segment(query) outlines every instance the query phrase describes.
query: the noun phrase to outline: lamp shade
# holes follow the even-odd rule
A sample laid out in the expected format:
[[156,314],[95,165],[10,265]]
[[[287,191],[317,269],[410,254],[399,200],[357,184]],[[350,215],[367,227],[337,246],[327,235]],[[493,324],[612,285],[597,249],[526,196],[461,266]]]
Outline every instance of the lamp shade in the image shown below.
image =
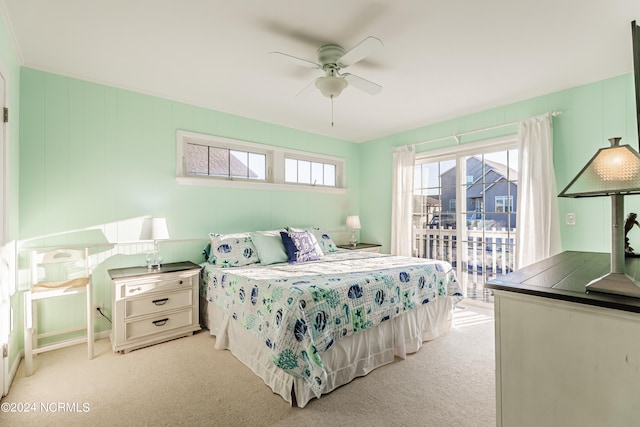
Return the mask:
[[332,76],[326,76],[324,77],[320,77],[315,81],[315,85],[321,92],[325,97],[332,97],[334,98],[340,95],[342,91],[346,88],[348,84],[346,80],[342,77]]
[[356,216],[348,216],[346,220],[346,224],[347,228],[354,230],[357,229],[361,229],[361,226],[359,216],[355,215]]
[[640,194],[640,155],[628,145],[619,145],[620,138],[613,138],[609,139],[611,146],[599,149],[587,164],[559,195],[561,197],[589,197],[608,196],[614,194]]
[[140,236],[140,240],[165,240],[170,238],[169,235],[166,219],[164,218],[144,218],[142,225]]

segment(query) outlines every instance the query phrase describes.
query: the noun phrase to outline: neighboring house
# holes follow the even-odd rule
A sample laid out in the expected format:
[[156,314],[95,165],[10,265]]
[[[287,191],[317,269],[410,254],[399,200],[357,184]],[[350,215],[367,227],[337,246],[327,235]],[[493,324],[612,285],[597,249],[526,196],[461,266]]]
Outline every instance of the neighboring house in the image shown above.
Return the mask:
[[456,212],[463,208],[467,213],[468,225],[475,226],[480,221],[485,221],[485,226],[500,228],[514,228],[516,223],[517,199],[517,172],[503,164],[485,159],[483,168],[483,162],[481,158],[474,156],[467,158],[466,171],[467,180],[466,193],[466,203],[461,207],[456,198],[456,169],[452,168],[442,174],[441,179],[442,192],[441,197],[442,203],[441,214],[443,223],[449,217],[454,217]]
[[414,228],[427,228],[428,222],[434,218],[440,211],[440,202],[439,198],[429,196],[415,195],[413,197],[413,218],[412,223]]

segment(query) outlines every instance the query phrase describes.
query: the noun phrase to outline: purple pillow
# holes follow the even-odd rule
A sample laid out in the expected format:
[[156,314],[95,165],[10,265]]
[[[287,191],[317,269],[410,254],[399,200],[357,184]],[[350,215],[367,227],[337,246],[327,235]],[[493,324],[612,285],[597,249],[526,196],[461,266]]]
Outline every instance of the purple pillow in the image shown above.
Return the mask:
[[310,233],[306,231],[296,232],[292,231],[286,232],[281,231],[280,233],[287,255],[289,263],[301,263],[311,261],[319,260],[323,254],[318,252],[314,239]]

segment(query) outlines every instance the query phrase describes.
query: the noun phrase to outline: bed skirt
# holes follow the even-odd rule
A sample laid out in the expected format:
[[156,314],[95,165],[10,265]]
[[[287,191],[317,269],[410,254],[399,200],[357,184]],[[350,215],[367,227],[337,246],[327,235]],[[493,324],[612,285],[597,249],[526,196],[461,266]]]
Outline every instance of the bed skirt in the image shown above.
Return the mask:
[[[353,335],[339,340],[328,350],[320,355],[328,375],[321,393],[326,394],[358,377],[364,376],[376,368],[392,362],[396,356],[404,359],[406,355],[418,351],[424,342],[434,339],[450,331],[452,323],[453,298],[449,297],[442,297],[420,307]],[[275,392],[292,405],[303,407],[316,396],[304,379],[291,376],[274,364],[267,348],[256,336],[232,319],[220,307],[201,299],[201,314],[202,322],[216,338],[215,349],[228,349],[239,360],[246,365],[257,375]]]

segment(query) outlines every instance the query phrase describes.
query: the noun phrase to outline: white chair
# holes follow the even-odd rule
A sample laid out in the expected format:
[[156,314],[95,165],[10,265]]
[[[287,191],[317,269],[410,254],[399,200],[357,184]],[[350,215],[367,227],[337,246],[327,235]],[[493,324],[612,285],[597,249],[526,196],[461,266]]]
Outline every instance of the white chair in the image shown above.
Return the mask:
[[[25,377],[33,374],[33,355],[87,341],[88,350],[88,358],[92,359],[94,355],[93,297],[92,292],[91,270],[89,265],[88,248],[82,250],[72,249],[56,249],[40,254],[36,251],[32,251],[30,255],[31,277],[31,290],[24,292],[24,340],[25,362]],[[38,330],[38,301],[50,298],[57,298],[86,293],[86,335],[87,336],[61,342],[39,346],[39,339],[73,332],[85,329],[85,327],[52,331],[40,334]],[[63,280],[51,280],[60,278],[48,273],[53,270],[60,276],[64,276]],[[42,269],[46,271],[42,282],[40,278]]]

